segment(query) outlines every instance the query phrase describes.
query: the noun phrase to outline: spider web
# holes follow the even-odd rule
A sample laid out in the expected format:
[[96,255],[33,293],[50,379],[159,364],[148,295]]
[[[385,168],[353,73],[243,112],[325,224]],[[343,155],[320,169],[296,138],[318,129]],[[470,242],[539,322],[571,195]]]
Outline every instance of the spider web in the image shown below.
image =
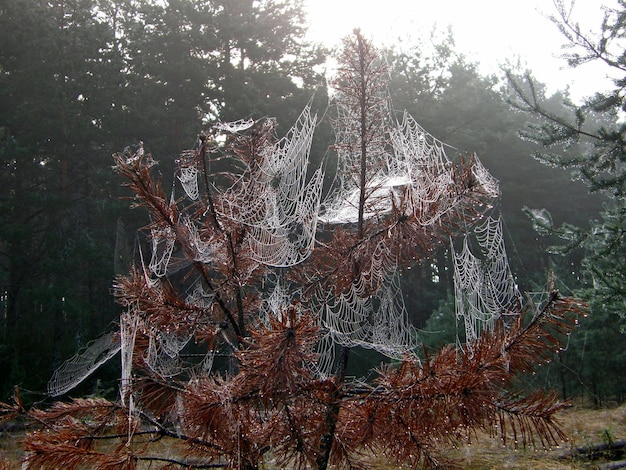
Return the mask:
[[[245,237],[254,262],[275,268],[291,267],[307,260],[314,247],[318,222],[348,225],[357,222],[360,191],[350,171],[358,161],[348,145],[340,151],[339,187],[321,204],[323,173],[319,168],[308,178],[309,154],[316,120],[307,104],[294,126],[281,140],[262,149],[258,157],[230,187],[222,191],[215,188],[215,209],[220,218],[245,227]],[[372,140],[369,154],[374,160],[366,187],[365,220],[383,216],[395,208],[413,216],[419,226],[435,228],[447,212],[455,210],[459,204],[454,177],[455,168],[445,153],[445,145],[426,131],[406,112],[400,121],[383,120],[378,124],[386,137]],[[374,248],[367,266],[344,293],[336,296],[318,292],[319,325],[325,334],[319,344],[320,361],[317,367],[320,375],[331,375],[336,346],[370,348],[396,360],[410,353],[417,347],[417,334],[409,321],[401,290],[397,256],[392,253],[383,238]],[[199,363],[188,365],[181,357],[182,351],[197,332],[197,325],[180,329],[146,324],[131,307],[121,315],[118,346],[107,344],[105,339],[70,360],[56,372],[49,388],[51,393],[61,394],[73,387],[114,354],[115,347],[122,351],[121,398],[131,409],[134,405],[130,387],[135,339],[139,330],[148,336],[148,345],[142,359],[148,367],[161,376],[171,377],[187,370],[192,377],[208,374],[213,366],[214,352],[209,350]],[[476,231],[484,262],[471,254],[466,236],[461,252],[454,254],[457,316],[464,319],[468,339],[476,338],[481,329],[490,327],[495,319],[509,308],[519,295],[509,270],[499,223],[490,220]],[[143,272],[148,286],[158,297],[158,284],[176,269],[173,254],[177,236],[184,234],[195,254],[195,261],[208,264],[224,262],[214,240],[204,239],[197,221],[181,213],[176,234],[170,227],[151,230],[151,258]],[[278,281],[261,308],[258,321],[266,322],[270,315],[277,315],[292,303],[295,294]],[[198,201],[197,171],[192,160],[184,156],[186,164],[179,166],[178,180],[191,201]],[[499,194],[498,183],[476,158],[472,169],[474,178],[486,196],[495,197]],[[185,302],[189,308],[210,309],[214,299],[197,283],[191,287]],[[235,133],[251,128],[253,120],[216,125],[215,131]],[[340,134],[347,138],[348,129],[340,129]],[[342,112],[347,120],[350,111],[346,108]],[[371,286],[381,286],[373,294]]]
[[311,115],[309,104],[304,109],[296,123],[287,134],[274,145],[267,147],[261,151],[261,161],[258,167],[249,169],[250,181],[247,181],[243,188],[234,186],[223,194],[221,214],[245,226],[249,245],[254,260],[267,266],[283,268],[293,266],[302,262],[310,255],[314,245],[323,181],[323,172],[318,168],[307,183],[307,174],[310,147],[317,117]]
[[[387,130],[392,149],[378,152],[380,158],[378,171],[366,184],[366,200],[363,217],[365,220],[387,214],[401,202],[400,194],[404,193],[410,196],[403,199],[404,213],[409,213],[415,216],[417,223],[425,227],[432,226],[438,223],[443,215],[458,207],[459,201],[455,188],[454,165],[445,152],[445,145],[422,128],[406,111],[401,119]],[[345,173],[356,164],[351,162],[342,165],[344,173],[340,174],[338,188],[324,204],[323,211],[319,218],[320,222],[331,224],[349,224],[357,222],[360,190],[356,185],[352,174]],[[474,156],[473,175],[486,197],[494,198],[499,196],[499,185],[497,180],[491,176],[478,159]],[[339,158],[354,159],[353,155],[345,152],[339,154]]]
[[[338,160],[337,176],[338,188],[325,203],[319,221],[329,224],[349,224],[358,222],[360,196],[360,188],[358,178],[354,175],[359,175],[361,171],[361,136],[353,124],[360,121],[359,109],[339,99],[337,105],[337,117],[335,124],[336,142],[335,146]],[[366,191],[368,195],[364,209],[364,221],[376,215],[381,215],[389,208],[385,201],[396,186],[406,184],[408,181],[394,181],[386,168],[390,159],[386,142],[386,136],[389,125],[387,121],[388,111],[388,99],[380,96],[377,100],[381,117],[369,123],[369,136],[367,140],[367,160]]]
[[[400,285],[400,273],[383,241],[376,247],[370,269],[362,273],[360,277],[352,283],[348,291],[338,296],[326,298],[320,309],[320,325],[325,334],[318,348],[321,356],[319,368],[322,375],[330,375],[334,360],[334,344],[349,348],[357,346],[374,350],[392,359],[400,359],[413,351],[418,344],[417,333],[409,321]],[[382,286],[375,294],[371,294],[369,287],[373,282]]]
[[[460,204],[455,177],[455,164],[446,156],[445,145],[422,128],[406,111],[399,122],[383,121],[379,129],[388,137],[377,139],[382,144],[367,154],[375,159],[375,169],[365,188],[366,199],[363,214],[363,220],[383,217],[395,208],[406,214],[411,214],[415,224],[436,232],[444,216],[450,212],[459,210]],[[410,352],[417,346],[417,334],[409,323],[402,296],[397,266],[399,261],[382,242],[374,250],[371,265],[351,286],[349,291],[335,298],[327,299],[322,312],[322,327],[327,333],[320,346],[321,361],[320,368],[323,374],[329,374],[334,361],[335,345],[350,347],[359,346],[373,349],[393,359],[398,359]],[[338,145],[339,169],[345,173],[340,174],[338,188],[324,203],[320,221],[332,225],[356,224],[359,216],[360,190],[352,173],[357,163],[351,149],[353,145]],[[479,191],[488,199],[499,196],[499,182],[489,174],[475,156],[471,170]],[[496,307],[491,297],[484,302],[473,302],[472,315],[491,317]],[[491,224],[481,236],[482,243],[498,243]],[[353,142],[357,137],[348,134],[349,130],[343,129],[338,138]],[[502,273],[496,272],[484,276],[492,276],[489,281],[502,283]],[[492,261],[490,268],[502,269],[501,263],[507,260],[503,252],[504,260]],[[372,296],[367,287],[373,285],[384,286]],[[471,336],[478,329],[474,322],[468,320]],[[389,146],[383,148],[382,142],[390,142]],[[482,313],[483,306],[492,309]],[[490,251],[490,256],[499,255]],[[466,313],[464,308],[459,315]]]
[[151,237],[150,237],[152,246],[151,253],[151,259],[148,266],[151,272],[158,277],[162,277],[166,275],[175,245],[176,241],[176,237],[171,227],[168,226],[157,230],[155,229],[151,230]]
[[199,190],[197,176],[199,172],[194,166],[180,166],[180,173],[178,178],[187,196],[193,201],[198,200],[199,196]]
[[266,282],[273,284],[269,295],[264,300],[259,310],[259,314],[256,319],[257,322],[267,327],[270,325],[270,318],[277,318],[286,306],[293,305],[292,299],[295,295],[278,279],[274,279],[273,276],[268,276]]
[[181,359],[180,354],[184,347],[190,342],[194,335],[195,331],[191,329],[186,329],[182,331],[168,332],[166,329],[153,327],[148,333],[149,343],[144,355],[145,364],[162,377],[172,377],[184,371],[185,368]]
[[136,336],[139,328],[140,320],[139,314],[131,307],[121,315],[120,322],[121,364],[120,398],[123,405],[128,407],[130,415],[134,410],[134,400],[131,392],[133,355]]
[[119,332],[110,332],[91,342],[81,351],[63,363],[59,368],[55,370],[47,386],[47,393],[51,396],[56,397],[68,392],[82,382],[103,364],[113,357],[121,349],[120,336]]
[[515,310],[515,307],[521,303],[521,294],[510,270],[503,239],[501,218],[495,219],[488,217],[483,223],[475,228],[475,236],[479,249],[479,256],[471,252],[469,236],[464,237],[461,250],[457,253],[452,244],[456,313],[457,319],[463,322],[465,329],[465,336],[467,342],[477,339],[482,330],[493,328],[495,321]]

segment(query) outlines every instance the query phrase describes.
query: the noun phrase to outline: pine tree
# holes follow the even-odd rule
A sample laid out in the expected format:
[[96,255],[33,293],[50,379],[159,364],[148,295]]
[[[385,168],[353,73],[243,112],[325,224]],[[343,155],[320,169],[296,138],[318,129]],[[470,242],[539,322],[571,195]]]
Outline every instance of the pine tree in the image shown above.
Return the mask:
[[[427,260],[436,247],[481,221],[499,190],[475,155],[456,164],[447,158],[442,145],[405,114],[399,122],[392,114],[386,91],[387,72],[377,50],[358,31],[345,41],[335,86],[338,175],[332,195],[322,198],[322,169],[307,172],[310,144],[316,121],[308,106],[284,138],[275,138],[276,122],[270,119],[218,123],[200,135],[197,147],[180,154],[176,174],[185,194],[166,194],[154,173],[155,161],[140,147],[115,155],[116,169],[133,193],[133,205],[147,209],[151,218],[145,232],[152,251],[115,284],[115,296],[123,308],[118,331],[107,334],[56,372],[49,391],[60,396],[120,349],[122,365],[119,403],[100,399],[78,399],[42,410],[25,411],[19,402],[4,407],[5,418],[21,413],[32,419],[34,429],[24,440],[27,468],[65,467],[134,468],[143,461],[192,468],[257,468],[265,462],[277,467],[314,468],[366,466],[370,451],[381,451],[392,463],[438,467],[445,465],[444,449],[480,429],[512,436],[517,442],[550,444],[562,436],[553,417],[563,406],[552,393],[515,391],[514,378],[548,358],[582,313],[582,304],[551,289],[541,306],[511,301],[506,312],[462,345],[445,347],[433,356],[418,357],[414,331],[407,322],[398,286],[399,267]],[[374,382],[352,381],[344,375],[350,349],[356,346],[376,349],[396,361],[380,369]],[[178,455],[158,455],[160,438],[181,442]],[[219,174],[212,173],[216,160],[222,161]],[[495,238],[490,229],[482,242]],[[110,439],[120,445],[102,444]]]
[[[37,372],[55,368],[81,341],[80,334],[90,339],[116,316],[116,308],[109,296],[112,254],[110,225],[115,208],[105,181],[110,181],[110,151],[99,153],[99,147],[108,139],[102,123],[109,114],[112,93],[121,87],[108,79],[119,72],[109,47],[113,34],[94,12],[96,2],[41,1],[25,2],[11,0],[3,3],[0,15],[0,162],[3,170],[0,175],[0,279],[3,315],[0,341],[15,358],[8,358],[9,363],[21,364],[24,373],[24,387],[35,390],[45,386],[45,380]],[[9,396],[14,383],[8,383],[9,372],[0,375],[0,395]],[[70,332],[70,323],[77,327]]]
[[529,125],[520,135],[545,147],[546,151],[537,152],[535,157],[547,165],[569,170],[574,178],[586,182],[590,192],[605,195],[605,204],[599,220],[591,220],[588,230],[568,223],[555,227],[548,211],[538,209],[526,209],[536,228],[541,234],[557,236],[562,242],[548,249],[555,254],[566,254],[581,248],[585,254],[582,264],[586,287],[580,294],[590,300],[593,311],[619,314],[621,329],[625,327],[624,299],[626,299],[626,256],[624,235],[626,231],[626,161],[625,145],[626,125],[621,117],[626,107],[623,91],[626,81],[626,58],[623,41],[626,23],[626,3],[620,1],[616,8],[606,8],[603,22],[597,35],[585,34],[574,20],[566,3],[557,3],[557,14],[551,18],[563,34],[567,42],[568,52],[564,55],[569,65],[574,68],[590,62],[602,62],[607,66],[615,87],[607,91],[599,91],[579,105],[566,100],[562,113],[553,112],[542,100],[536,84],[528,74],[523,81],[509,73],[508,78],[514,95],[512,101],[514,107],[541,119],[538,124]]

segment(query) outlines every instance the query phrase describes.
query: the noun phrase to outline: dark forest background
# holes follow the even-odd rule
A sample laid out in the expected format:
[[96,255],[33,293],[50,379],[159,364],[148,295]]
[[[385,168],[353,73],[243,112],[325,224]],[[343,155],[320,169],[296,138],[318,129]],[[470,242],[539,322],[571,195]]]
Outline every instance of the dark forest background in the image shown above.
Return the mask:
[[[125,272],[138,255],[139,229],[148,222],[144,213],[131,210],[128,193],[112,170],[112,153],[141,145],[159,162],[166,188],[171,187],[173,163],[181,151],[194,146],[197,135],[209,121],[276,116],[279,133],[288,129],[311,98],[321,118],[313,146],[312,167],[324,164],[331,182],[333,166],[327,110],[328,102],[324,63],[331,52],[306,40],[306,18],[298,2],[273,1],[185,0],[151,1],[119,0],[24,1],[4,0],[0,4],[0,338],[0,401],[7,400],[15,384],[30,401],[43,400],[46,384],[56,366],[111,327],[120,314],[109,292],[115,275]],[[540,145],[519,137],[519,132],[538,119],[511,106],[511,77],[523,85],[531,78],[526,70],[510,70],[508,76],[483,76],[476,65],[457,52],[452,35],[439,34],[427,51],[420,44],[389,49],[386,56],[391,69],[390,93],[398,113],[406,109],[427,131],[448,144],[447,155],[459,158],[473,151],[501,184],[502,197],[494,211],[502,214],[511,266],[523,291],[542,291],[548,272],[556,272],[558,288],[568,295],[590,286],[581,268],[584,250],[571,250],[561,255],[545,251],[554,241],[538,234],[523,207],[548,209],[555,226],[565,222],[583,228],[599,216],[605,200],[561,168],[547,166],[532,157]],[[557,389],[567,398],[600,403],[624,400],[626,391],[624,342],[615,313],[596,305],[574,334],[567,349],[528,383]],[[404,272],[407,308],[427,347],[456,340],[449,254],[442,250],[427,264]],[[556,113],[571,113],[567,89],[549,95],[544,84],[534,82],[533,90],[545,108]],[[113,362],[75,393],[105,393],[116,388],[117,365]],[[364,373],[381,358],[362,350],[352,364],[354,374]],[[566,155],[577,143],[553,145],[552,151]]]

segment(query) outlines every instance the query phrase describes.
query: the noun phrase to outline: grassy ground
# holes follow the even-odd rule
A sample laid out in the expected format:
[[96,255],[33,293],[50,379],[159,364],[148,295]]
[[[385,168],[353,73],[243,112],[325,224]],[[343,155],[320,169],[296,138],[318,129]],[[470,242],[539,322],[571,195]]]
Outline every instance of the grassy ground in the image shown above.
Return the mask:
[[19,439],[22,434],[16,433],[10,433],[0,432],[0,470],[7,470],[20,468],[19,463],[22,454],[19,445]]
[[461,459],[464,464],[465,468],[474,470],[509,469],[563,470],[572,469],[598,469],[606,459],[599,459],[592,462],[578,457],[567,457],[574,448],[581,447],[590,448],[598,444],[606,443],[609,439],[613,441],[626,439],[626,405],[616,408],[597,410],[578,408],[573,408],[562,412],[559,416],[559,421],[568,436],[569,440],[550,450],[519,449],[503,446],[501,440],[489,438],[485,435],[479,435],[473,443],[454,450],[449,455]]
[[[501,441],[481,434],[476,437],[471,444],[450,450],[448,456],[461,462],[467,470],[492,470],[501,469],[526,470],[530,469],[541,470],[588,470],[602,468],[603,460],[601,459],[591,462],[578,457],[567,457],[571,450],[578,447],[591,447],[597,444],[605,443],[609,440],[617,441],[626,439],[626,404],[620,407],[595,410],[583,408],[573,408],[560,413],[559,420],[570,440],[551,450],[515,449],[503,446]],[[0,470],[11,470],[20,468],[19,434],[0,433]],[[393,468],[382,462],[372,462],[372,469],[389,470]]]

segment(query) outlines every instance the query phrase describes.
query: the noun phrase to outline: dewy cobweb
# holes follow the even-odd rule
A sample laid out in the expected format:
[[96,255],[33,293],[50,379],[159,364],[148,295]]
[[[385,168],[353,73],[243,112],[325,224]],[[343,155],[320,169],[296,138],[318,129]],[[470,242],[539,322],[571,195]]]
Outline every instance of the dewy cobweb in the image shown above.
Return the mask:
[[68,392],[79,384],[86,378],[103,364],[113,357],[121,348],[120,336],[119,332],[111,332],[103,335],[89,344],[81,351],[65,362],[54,372],[52,377],[48,384],[47,391],[50,396],[56,397]]
[[464,324],[466,341],[470,342],[478,338],[482,330],[493,328],[495,321],[512,312],[521,304],[522,299],[516,283],[510,269],[505,249],[501,218],[495,219],[489,217],[480,225],[475,228],[475,237],[478,247],[479,254],[475,255],[470,248],[470,238],[468,234],[463,238],[461,251],[455,251],[454,243],[451,245],[454,267],[455,302],[457,319]]
[[[367,183],[367,199],[364,214],[365,219],[383,215],[390,212],[400,193],[405,190],[409,195],[405,203],[405,210],[415,215],[422,226],[430,226],[436,224],[442,215],[455,208],[456,199],[452,190],[454,183],[453,164],[445,153],[444,144],[425,131],[409,114],[404,113],[401,121],[389,125],[388,134],[392,145],[390,150],[383,152],[385,158],[377,172]],[[347,173],[354,164],[342,166],[344,172],[340,173],[340,187],[324,205],[324,209],[319,218],[321,223],[336,224],[356,223],[358,216],[359,189],[354,182],[354,177]],[[499,193],[499,184],[475,158],[473,170],[478,182],[489,197],[496,197]]]
[[[259,161],[251,161],[232,185],[222,190],[212,187],[216,215],[222,222],[243,227],[253,262],[247,269],[261,264],[278,271],[304,263],[315,248],[318,227],[353,226],[358,218],[359,190],[348,172],[355,163],[339,163],[339,186],[322,204],[323,172],[318,168],[308,177],[309,156],[316,119],[307,105],[295,124],[283,138],[261,149]],[[344,293],[332,296],[327,292],[317,293],[319,324],[323,336],[319,344],[320,360],[316,370],[323,376],[331,375],[336,346],[370,348],[396,360],[412,353],[418,345],[418,335],[409,321],[400,286],[399,260],[383,238],[373,249],[368,263]],[[458,200],[454,193],[454,165],[446,155],[444,144],[425,131],[412,117],[405,113],[400,121],[385,120],[380,126],[387,136],[379,141],[376,170],[369,175],[366,190],[367,197],[363,215],[365,220],[388,216],[394,207],[412,216],[418,226],[436,229],[446,214],[455,210]],[[200,323],[190,322],[183,329],[152,325],[139,318],[141,313],[131,308],[122,314],[117,346],[95,346],[86,354],[71,359],[56,372],[49,386],[50,394],[61,395],[84,379],[100,364],[111,357],[115,348],[122,351],[121,400],[134,407],[129,385],[132,381],[133,349],[138,332],[149,337],[143,359],[148,368],[162,377],[173,377],[183,372],[195,377],[211,373],[215,351],[210,348],[197,364],[188,364],[180,355],[193,338]],[[478,262],[467,246],[454,256],[458,314],[465,321],[468,338],[474,338],[513,302],[517,293],[508,269],[499,224],[488,221],[477,235],[489,264]],[[208,265],[225,263],[224,254],[214,249],[215,240],[203,237],[200,222],[182,212],[178,217],[176,232],[169,227],[152,227],[150,235],[152,252],[144,272],[146,286],[157,291],[177,269],[174,253],[179,237],[184,236],[196,254],[188,261]],[[263,322],[268,315],[277,315],[298,296],[287,285],[268,279],[262,281],[274,286],[262,301],[258,321]],[[188,198],[194,203],[202,199],[198,185],[199,165],[190,151],[180,157],[178,179]],[[210,310],[216,299],[198,281],[189,286],[183,305],[191,311]],[[499,191],[497,182],[476,159],[472,168],[475,180],[487,197],[496,197]],[[215,125],[215,131],[223,133],[243,133],[256,124],[248,120]],[[379,286],[373,294],[369,288],[373,285]]]
[[269,266],[280,268],[291,267],[304,261],[310,254],[314,245],[324,173],[319,168],[307,183],[307,172],[309,161],[309,153],[316,119],[307,105],[296,123],[287,134],[278,142],[261,150],[261,163],[249,169],[250,182],[244,187],[234,186],[225,192],[222,205],[218,210],[221,216],[235,221],[245,226],[253,258],[259,263]]
[[[455,192],[455,168],[445,151],[445,145],[427,132],[408,114],[404,113],[400,122],[387,121],[379,127],[389,136],[378,140],[391,142],[390,148],[380,148],[377,156],[380,164],[367,183],[365,205],[362,217],[366,220],[389,215],[394,208],[402,213],[411,215],[417,226],[435,231],[444,216],[458,209],[458,199]],[[329,374],[332,368],[334,345],[349,347],[359,346],[374,349],[391,358],[397,359],[412,352],[418,344],[416,330],[410,325],[401,294],[398,267],[400,260],[391,253],[383,238],[373,251],[370,264],[352,284],[349,291],[325,300],[321,309],[322,327],[326,334],[320,347],[321,358],[320,367],[323,374]],[[338,166],[340,170],[338,189],[324,204],[319,221],[330,226],[356,224],[358,220],[360,191],[351,172],[357,164],[351,152],[351,146],[339,143],[339,157],[346,160]],[[488,278],[499,285],[492,285],[491,297],[483,301],[473,303],[472,315],[478,316],[484,307],[488,309],[484,315],[493,320],[499,312],[494,302],[501,295],[499,289],[508,287],[500,278],[505,275],[497,271]],[[489,174],[474,155],[472,170],[473,176],[487,198],[497,197],[499,193],[499,182]],[[493,225],[487,225],[482,240],[486,244],[498,244],[501,240],[491,233]],[[506,259],[499,258],[500,253],[489,252],[493,258],[491,268],[501,270]],[[383,286],[373,296],[365,286],[373,284]],[[471,336],[477,332],[476,320],[468,321]],[[345,137],[348,129],[343,129],[338,139],[356,140],[354,136]]]
[[[326,337],[322,343],[328,345],[337,344],[349,348],[357,346],[375,350],[390,358],[398,360],[410,353],[417,345],[417,333],[408,320],[408,316],[401,292],[399,272],[396,270],[388,274],[382,287],[376,295],[369,295],[361,282],[353,282],[349,291],[325,303],[320,314],[322,327]],[[333,363],[332,347],[327,346],[320,349],[321,358],[319,367],[322,374],[326,376],[330,375]]]

